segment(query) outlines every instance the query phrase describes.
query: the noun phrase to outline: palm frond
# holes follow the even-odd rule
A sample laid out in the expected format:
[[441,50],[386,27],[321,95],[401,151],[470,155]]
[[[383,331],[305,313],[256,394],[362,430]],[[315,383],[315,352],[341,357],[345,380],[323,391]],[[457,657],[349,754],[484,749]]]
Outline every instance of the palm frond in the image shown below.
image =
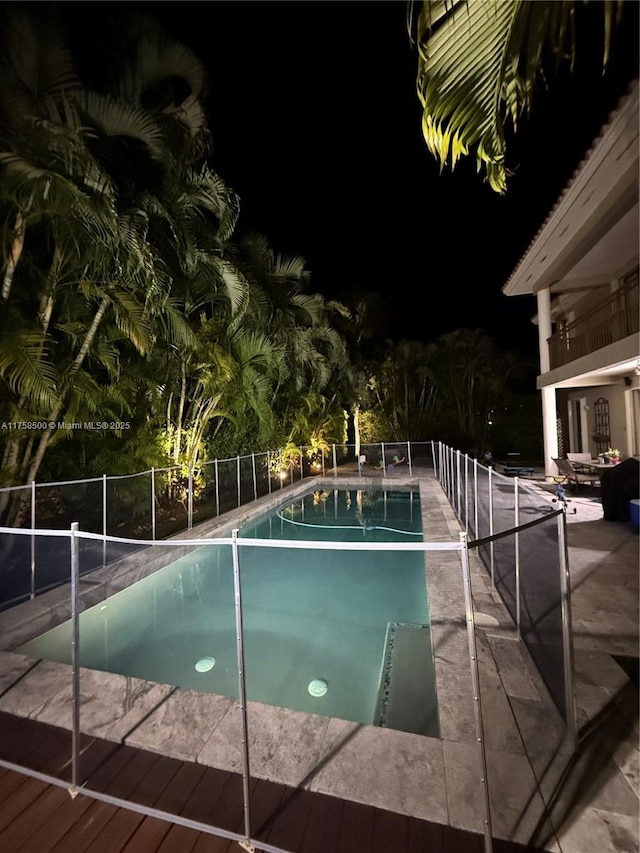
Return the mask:
[[198,138],[203,128],[206,127],[207,121],[206,114],[201,101],[197,96],[192,95],[181,103],[179,107],[172,112],[172,116],[183,125],[193,139]]
[[285,256],[278,253],[275,258],[273,274],[276,276],[299,281],[303,281],[309,277],[309,272],[306,268],[307,261],[303,258],[299,256]]
[[255,369],[259,369],[264,373],[274,373],[274,368],[282,357],[284,352],[283,348],[271,341],[267,335],[257,332],[246,333],[238,332],[231,339],[232,346],[235,358],[244,366],[252,365]]
[[167,342],[176,346],[181,350],[193,350],[197,348],[197,338],[183,314],[178,300],[174,299],[169,299],[165,302],[161,316],[161,320]]
[[30,407],[34,414],[48,412],[56,400],[58,375],[54,366],[48,359],[50,343],[43,340],[42,333],[21,329],[17,323],[14,329],[8,322],[3,324],[0,348],[0,381],[4,382],[19,398],[24,397],[28,402],[23,405]]
[[168,36],[156,22],[148,18],[144,23],[144,31],[139,41],[134,71],[124,78],[120,94],[131,101],[142,103],[145,96],[150,100],[149,91],[160,83],[176,78],[184,80],[189,87],[189,97],[201,98],[206,81],[206,69],[198,57],[185,45]]
[[249,285],[243,274],[230,263],[221,258],[214,257],[213,262],[217,269],[221,280],[224,286],[226,295],[229,300],[233,315],[241,313],[246,305],[249,295]]
[[86,124],[91,124],[106,137],[129,137],[138,141],[145,145],[153,158],[162,161],[167,157],[162,128],[152,114],[138,106],[118,101],[108,96],[84,90],[76,96],[77,103]]
[[[125,415],[131,413],[131,407],[127,397],[126,390],[118,383],[107,383],[98,381],[95,376],[85,370],[80,370],[68,378],[65,397],[64,420],[72,422],[90,421],[96,419],[107,421],[113,418],[119,420]],[[63,431],[68,438],[73,436],[72,431]]]
[[140,354],[145,354],[151,349],[151,338],[149,319],[143,305],[127,293],[118,289],[114,289],[111,294],[111,299],[116,325],[134,345]]
[[71,55],[60,22],[53,8],[39,5],[32,9],[26,4],[9,3],[4,5],[0,19],[0,66],[3,72],[7,94],[27,94],[34,103],[46,95],[51,95],[77,85],[78,81]]
[[[509,121],[515,130],[523,113],[530,109],[534,91],[543,79],[547,66],[558,67],[562,61],[574,61],[576,45],[573,23],[576,0],[508,0],[424,0],[417,24],[417,35],[419,56],[417,81],[418,95],[423,108],[422,129],[427,147],[443,169],[447,164],[454,168],[459,159],[474,150],[478,171],[484,171],[492,190],[504,194],[507,184],[505,121]],[[604,59],[606,64],[614,22],[620,18],[623,0],[604,0],[601,4],[605,20]]]

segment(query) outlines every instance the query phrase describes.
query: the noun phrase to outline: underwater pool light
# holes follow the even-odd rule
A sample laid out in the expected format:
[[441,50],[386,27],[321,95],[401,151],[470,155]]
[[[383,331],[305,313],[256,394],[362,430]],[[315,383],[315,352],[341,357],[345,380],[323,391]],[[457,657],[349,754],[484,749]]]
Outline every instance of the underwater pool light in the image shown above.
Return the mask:
[[322,679],[315,679],[310,682],[308,688],[308,692],[312,697],[317,698],[324,696],[328,690],[328,684],[326,680]]
[[214,657],[203,657],[195,663],[195,668],[198,672],[202,673],[210,671],[214,667],[216,662]]

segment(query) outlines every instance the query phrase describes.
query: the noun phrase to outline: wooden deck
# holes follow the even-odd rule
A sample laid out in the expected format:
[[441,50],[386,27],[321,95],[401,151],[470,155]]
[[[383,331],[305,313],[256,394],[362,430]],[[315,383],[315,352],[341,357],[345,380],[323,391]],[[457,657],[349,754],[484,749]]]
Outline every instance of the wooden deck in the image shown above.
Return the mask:
[[[80,792],[74,798],[66,788],[0,766],[0,850],[9,853],[244,853],[236,841],[95,799]],[[316,793],[293,789],[263,780],[251,779],[251,802],[252,835],[255,839],[293,853],[484,853],[483,836]],[[244,825],[241,775],[227,772],[90,737],[82,737],[81,779],[87,779],[87,789],[242,834]],[[70,783],[71,736],[68,731],[0,712],[0,759]],[[494,853],[533,853],[534,849],[495,839]]]

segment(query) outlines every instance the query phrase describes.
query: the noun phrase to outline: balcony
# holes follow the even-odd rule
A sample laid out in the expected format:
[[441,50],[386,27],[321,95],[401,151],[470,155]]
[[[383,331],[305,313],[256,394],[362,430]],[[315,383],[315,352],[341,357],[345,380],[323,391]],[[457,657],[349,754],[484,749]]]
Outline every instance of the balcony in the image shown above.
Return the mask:
[[619,289],[613,294],[570,323],[566,323],[548,339],[550,362],[551,369],[555,369],[596,351],[608,345],[639,332],[640,326],[638,269],[627,277]]

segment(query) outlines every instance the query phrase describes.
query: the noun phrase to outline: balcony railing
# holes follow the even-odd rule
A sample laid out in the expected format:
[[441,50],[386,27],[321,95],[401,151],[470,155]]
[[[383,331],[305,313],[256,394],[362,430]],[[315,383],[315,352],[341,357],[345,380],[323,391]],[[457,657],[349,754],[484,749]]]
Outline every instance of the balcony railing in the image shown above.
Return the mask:
[[610,344],[636,333],[640,330],[639,297],[638,270],[628,277],[617,291],[571,323],[565,325],[548,339],[551,370],[559,367],[598,350]]

